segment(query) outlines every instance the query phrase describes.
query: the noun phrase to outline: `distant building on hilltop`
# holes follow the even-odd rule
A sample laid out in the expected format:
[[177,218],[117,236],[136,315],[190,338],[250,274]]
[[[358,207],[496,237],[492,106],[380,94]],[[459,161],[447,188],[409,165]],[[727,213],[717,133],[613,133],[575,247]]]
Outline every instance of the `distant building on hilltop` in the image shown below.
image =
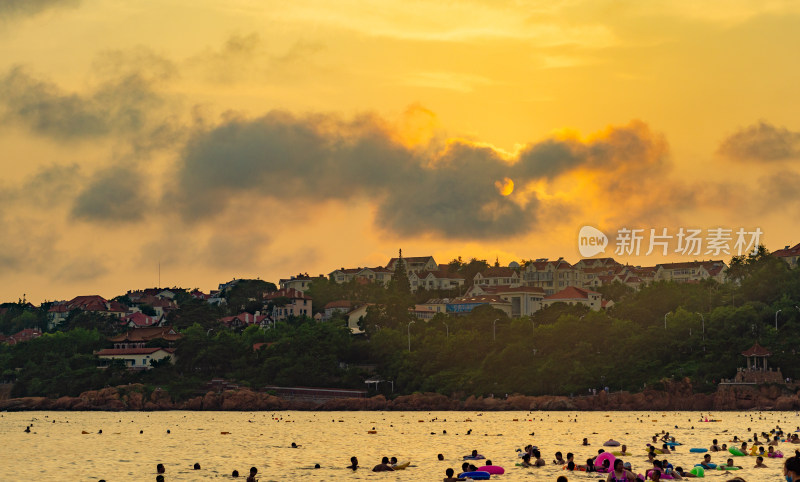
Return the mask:
[[772,253],[772,255],[782,260],[788,264],[790,268],[797,268],[799,263],[800,257],[800,244],[791,247],[787,245],[784,249],[778,250]]

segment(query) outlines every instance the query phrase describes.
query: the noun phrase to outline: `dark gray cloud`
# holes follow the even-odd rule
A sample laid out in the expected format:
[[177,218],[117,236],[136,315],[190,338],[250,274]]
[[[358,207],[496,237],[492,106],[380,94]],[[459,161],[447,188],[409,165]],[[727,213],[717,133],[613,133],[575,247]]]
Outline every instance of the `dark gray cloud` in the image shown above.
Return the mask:
[[722,141],[718,150],[720,154],[730,159],[740,161],[774,161],[800,158],[800,132],[793,132],[784,127],[778,127],[763,121],[761,121],[753,125],[740,129],[736,132]]
[[792,212],[800,206],[800,174],[794,171],[782,170],[782,171],[760,178],[757,188],[750,199],[753,204],[756,204],[761,213],[783,213]]
[[363,116],[351,121],[323,115],[298,117],[282,112],[272,112],[258,119],[232,118],[213,128],[194,134],[184,149],[174,190],[166,198],[168,204],[178,208],[187,221],[216,217],[237,195],[280,199],[289,202],[369,199],[377,205],[376,225],[388,231],[405,235],[433,233],[456,239],[489,239],[531,232],[536,226],[542,203],[533,196],[525,203],[499,194],[494,183],[509,176],[519,187],[532,180],[551,178],[580,167],[591,169],[625,170],[630,163],[650,171],[664,163],[667,145],[640,122],[611,130],[591,141],[549,139],[526,146],[514,160],[502,159],[494,149],[462,142],[416,150],[397,143],[379,118]]
[[117,78],[103,82],[92,91],[86,94],[64,92],[55,84],[35,77],[19,66],[15,66],[0,78],[0,121],[21,124],[37,134],[65,141],[99,138],[113,134],[127,138],[136,137],[143,133],[155,133],[159,131],[152,118],[162,107],[164,100],[153,88],[153,80],[139,73],[131,72]]
[[72,207],[71,214],[73,218],[92,222],[117,224],[141,220],[150,208],[150,203],[146,193],[146,184],[142,175],[131,169],[123,167],[113,167],[97,173],[84,189],[77,196]]
[[50,8],[67,7],[73,7],[80,4],[80,0],[0,0],[0,20],[9,19],[20,17],[36,15]]

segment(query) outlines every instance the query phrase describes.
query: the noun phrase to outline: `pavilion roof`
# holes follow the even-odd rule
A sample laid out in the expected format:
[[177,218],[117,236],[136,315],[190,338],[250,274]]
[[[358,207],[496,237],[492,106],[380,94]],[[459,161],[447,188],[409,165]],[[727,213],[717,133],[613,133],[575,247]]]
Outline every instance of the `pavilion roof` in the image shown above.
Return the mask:
[[749,349],[741,353],[742,355],[747,357],[754,356],[760,356],[762,357],[771,356],[771,352],[767,349],[763,347],[756,341],[753,346]]

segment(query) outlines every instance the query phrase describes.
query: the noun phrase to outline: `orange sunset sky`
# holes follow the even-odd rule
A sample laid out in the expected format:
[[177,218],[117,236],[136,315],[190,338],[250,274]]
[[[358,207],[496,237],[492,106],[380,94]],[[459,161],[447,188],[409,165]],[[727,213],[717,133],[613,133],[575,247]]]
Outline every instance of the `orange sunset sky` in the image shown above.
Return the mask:
[[[384,265],[402,247],[406,256],[432,255],[442,264],[459,255],[508,261],[544,257],[579,260],[577,234],[583,224],[611,233],[620,228],[760,228],[769,250],[800,242],[794,215],[800,204],[800,61],[800,2],[767,0],[645,1],[413,1],[9,0],[0,3],[0,301],[69,299],[77,295],[99,294],[108,297],[157,284],[160,261],[162,285],[208,290],[231,278],[256,277],[272,281],[303,271],[315,275],[341,267]],[[699,258],[673,254],[615,258],[642,265]]]

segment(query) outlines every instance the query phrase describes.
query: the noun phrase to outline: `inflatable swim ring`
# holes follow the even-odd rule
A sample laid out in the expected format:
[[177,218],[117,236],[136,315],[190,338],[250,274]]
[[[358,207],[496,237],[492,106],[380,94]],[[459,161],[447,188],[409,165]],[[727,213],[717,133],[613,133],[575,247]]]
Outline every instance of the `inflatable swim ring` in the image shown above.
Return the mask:
[[615,452],[611,452],[613,455],[618,456],[625,456],[630,455],[630,452],[626,452],[616,451]]
[[696,466],[690,470],[689,473],[695,475],[695,477],[704,477],[704,468],[700,466]]
[[617,447],[621,445],[620,442],[611,439],[603,443],[603,446],[612,447]]
[[466,472],[458,474],[458,478],[470,478],[474,480],[489,480],[491,476],[488,472],[478,471],[474,471],[470,472]]
[[723,466],[719,466],[718,465],[717,470],[739,470],[739,467],[731,467]]
[[[670,479],[674,479],[674,478],[671,474],[667,474],[662,472],[660,478],[661,479],[665,479],[669,480]],[[651,469],[646,472],[646,477],[649,481],[650,475],[652,473],[653,469]]]
[[597,456],[594,462],[594,466],[599,473],[603,469],[604,461],[609,460],[609,468],[613,468],[616,457],[611,453],[607,452],[603,452]]
[[[711,463],[707,463],[709,464],[705,464],[711,469],[713,469],[717,468],[717,464]],[[695,468],[696,467],[704,468],[702,466],[702,464],[695,464]]]
[[695,453],[704,453],[708,451],[708,449],[704,448],[692,448],[691,447],[690,452]]
[[503,467],[491,465],[487,465],[489,466],[483,466],[478,468],[478,471],[481,471],[486,472],[492,475],[500,475],[504,474],[505,471]]
[[666,445],[670,447],[673,447],[682,445],[681,443],[677,442],[665,442]]
[[463,456],[463,460],[481,460],[485,459],[485,456],[478,454],[480,455],[473,456],[469,455],[467,456]]
[[394,470],[403,470],[407,468],[410,464],[410,461],[404,461],[404,462],[396,464],[392,466]]
[[745,456],[745,454],[741,452],[738,448],[732,447],[731,446],[728,450],[732,455],[737,456]]
[[776,452],[768,452],[767,455],[770,458],[783,458],[783,456],[782,452],[778,451],[774,451]]

